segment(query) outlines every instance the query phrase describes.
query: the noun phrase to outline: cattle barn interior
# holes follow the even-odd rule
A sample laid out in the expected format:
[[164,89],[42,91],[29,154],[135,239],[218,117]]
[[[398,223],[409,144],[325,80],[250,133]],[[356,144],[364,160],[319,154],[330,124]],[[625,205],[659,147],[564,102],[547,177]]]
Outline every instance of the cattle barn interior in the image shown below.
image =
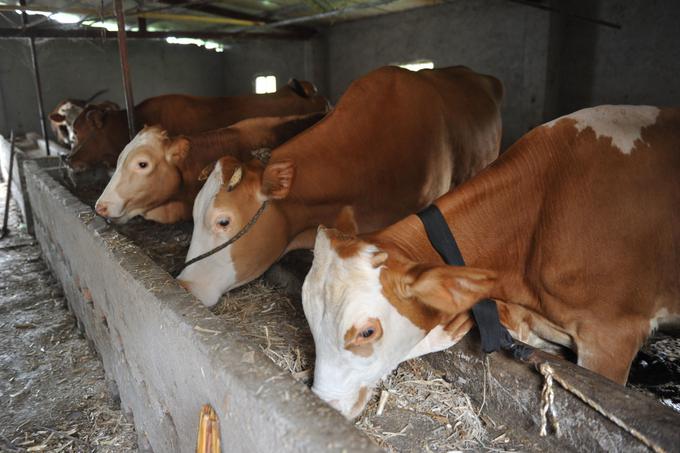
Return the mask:
[[[203,206],[252,186],[252,171],[266,172],[280,163],[276,155],[305,155],[297,148],[308,146],[310,160],[335,162],[338,174],[321,175],[320,192],[343,198],[349,191],[333,193],[337,175],[374,173],[372,156],[402,145],[420,160],[432,159],[423,179],[436,178],[436,157],[443,147],[437,134],[471,134],[480,120],[429,115],[453,96],[447,92],[423,101],[422,81],[410,86],[371,71],[387,66],[417,71],[461,65],[499,80],[503,88],[488,88],[499,101],[502,134],[488,139],[498,154],[531,137],[535,127],[585,108],[606,105],[680,107],[680,1],[663,0],[0,0],[0,199],[5,216],[0,251],[0,451],[206,452],[275,451],[673,451],[680,441],[680,328],[666,325],[641,343],[624,387],[580,366],[575,340],[536,352],[544,363],[516,360],[506,350],[483,354],[476,329],[450,348],[401,362],[370,389],[362,384],[352,420],[340,406],[343,393],[318,398],[319,343],[332,342],[334,333],[311,331],[301,289],[311,265],[323,259],[301,238],[302,247],[283,246],[263,269],[244,278],[236,263],[192,278],[185,261],[220,244],[198,249],[199,234],[216,235],[213,223],[204,228]],[[169,163],[215,138],[212,131],[234,125],[249,160],[225,176],[231,157],[172,167],[180,180],[173,208],[137,210],[138,217],[114,214],[109,191],[115,185],[140,193],[121,170],[135,149],[154,146],[155,124],[165,128],[158,143],[190,151],[163,154]],[[345,180],[368,188],[337,215],[337,225],[354,224],[363,233],[381,229],[427,206],[449,188],[430,197],[422,184],[412,189],[429,197],[424,205],[413,204],[387,181],[400,178],[412,164],[402,152],[386,174]],[[679,305],[680,177],[671,183],[676,209],[647,216],[670,224],[675,267],[667,268]],[[370,337],[389,333],[379,321],[351,342],[348,329],[339,353],[360,361],[377,350]],[[263,222],[282,188],[261,183],[275,195],[247,214],[232,250]],[[208,304],[194,283],[209,274],[214,279],[240,278],[238,287],[218,291],[215,305]],[[396,213],[362,225],[344,214],[366,212],[362,199],[376,200]],[[603,131],[629,124],[625,114],[596,130],[595,139],[617,146]],[[219,107],[197,104],[194,97],[167,100],[176,94],[220,99]],[[462,109],[475,111],[474,85],[467,84]],[[678,122],[667,127],[677,154],[667,165],[678,164]],[[621,182],[613,164],[611,174],[596,175],[592,181]],[[680,316],[664,305],[648,323],[655,328],[659,316]],[[650,140],[645,128],[631,139],[631,146]],[[274,244],[276,223],[266,223],[272,231],[259,244]],[[87,148],[95,151],[86,166],[77,161]],[[310,180],[295,173],[290,194],[299,185]],[[534,142],[545,147],[568,141],[561,138]],[[395,137],[390,146],[370,141],[375,137]],[[259,117],[280,117],[284,124],[262,123]],[[310,171],[312,164],[295,162],[295,172]],[[392,308],[395,316],[408,320],[410,311]],[[257,245],[240,259],[255,261]],[[224,228],[236,218],[216,217]],[[83,138],[84,126],[101,130]],[[118,118],[115,140],[109,127]],[[627,237],[625,225],[612,232]],[[240,112],[221,118],[229,107]],[[118,160],[118,153],[141,131]],[[214,255],[201,263],[221,263]],[[489,221],[513,224],[507,217]],[[468,146],[460,139],[455,152]]]

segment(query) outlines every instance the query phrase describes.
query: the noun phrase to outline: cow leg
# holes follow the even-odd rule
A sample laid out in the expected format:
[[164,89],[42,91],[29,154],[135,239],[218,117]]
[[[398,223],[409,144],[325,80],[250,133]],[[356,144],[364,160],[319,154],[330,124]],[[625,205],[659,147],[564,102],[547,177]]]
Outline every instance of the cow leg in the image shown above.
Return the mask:
[[578,365],[595,372],[623,385],[627,382],[628,376],[632,362],[642,345],[648,333],[650,323],[645,324],[638,319],[632,320],[628,318],[614,323],[607,321],[598,322],[594,321],[590,322],[585,326],[580,326],[575,341],[577,349]]

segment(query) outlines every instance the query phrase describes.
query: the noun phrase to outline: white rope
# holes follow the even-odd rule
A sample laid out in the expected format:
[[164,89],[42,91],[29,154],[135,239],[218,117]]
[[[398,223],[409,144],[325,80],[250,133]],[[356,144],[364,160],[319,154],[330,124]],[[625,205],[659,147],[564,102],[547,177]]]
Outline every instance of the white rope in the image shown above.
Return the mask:
[[571,385],[557,374],[547,362],[541,362],[538,367],[540,372],[544,378],[544,384],[541,396],[541,425],[540,436],[546,436],[548,417],[551,419],[551,425],[557,436],[561,436],[554,403],[554,399],[553,380],[557,382],[565,389],[615,424],[622,429],[629,433],[639,441],[656,453],[668,453],[665,449],[651,440],[645,435],[633,427],[632,427],[615,415],[610,413],[599,404]]
[[555,408],[554,400],[553,379],[554,371],[548,363],[544,362],[539,365],[539,370],[544,378],[544,383],[541,395],[541,406],[540,410],[541,416],[541,423],[540,436],[544,438],[547,434],[548,417],[550,419],[551,427],[559,438],[561,434]]

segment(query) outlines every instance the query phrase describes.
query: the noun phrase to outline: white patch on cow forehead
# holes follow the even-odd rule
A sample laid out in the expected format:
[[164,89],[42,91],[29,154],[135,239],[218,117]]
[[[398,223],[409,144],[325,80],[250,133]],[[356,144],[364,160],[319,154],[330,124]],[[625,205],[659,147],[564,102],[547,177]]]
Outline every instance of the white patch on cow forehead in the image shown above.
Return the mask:
[[136,147],[147,146],[152,147],[157,146],[161,146],[164,136],[163,132],[157,128],[150,129],[144,129],[137,134],[125,147],[118,158],[117,165],[118,167]]
[[333,248],[326,234],[322,232],[317,235],[314,251],[314,261],[303,287],[303,303],[311,324],[318,329],[323,321],[330,321],[339,330],[333,333],[345,335],[339,331],[344,328],[344,324],[337,316],[345,317],[349,310],[348,306],[357,294],[363,294],[361,298],[365,300],[375,293],[381,293],[370,287],[379,286],[379,270],[372,267],[369,260],[361,258],[364,253],[348,258],[341,258]]
[[66,112],[73,107],[74,107],[71,102],[65,102],[58,108],[57,112],[61,114],[65,115]]
[[195,200],[193,212],[194,222],[194,231],[204,226],[204,217],[222,186],[222,173],[221,162],[218,161],[210,174],[206,180],[204,185]]
[[333,327],[336,341],[341,345],[345,332],[355,324],[371,317],[381,317],[388,314],[393,308],[382,293],[382,284],[380,280],[381,268],[372,267],[371,256],[378,250],[373,246],[365,246],[357,255],[342,259],[333,248],[325,234],[320,234],[315,245],[315,256],[313,266],[305,281],[303,302],[311,323],[316,324],[312,327],[327,329]]
[[660,110],[657,106],[604,105],[596,107],[584,109],[556,119],[545,124],[546,127],[552,127],[562,119],[568,118],[576,121],[575,127],[580,132],[589,127],[595,132],[596,138],[607,137],[612,138],[612,145],[616,147],[624,154],[630,154],[635,147],[635,141],[642,140],[641,135],[642,129],[656,123]]

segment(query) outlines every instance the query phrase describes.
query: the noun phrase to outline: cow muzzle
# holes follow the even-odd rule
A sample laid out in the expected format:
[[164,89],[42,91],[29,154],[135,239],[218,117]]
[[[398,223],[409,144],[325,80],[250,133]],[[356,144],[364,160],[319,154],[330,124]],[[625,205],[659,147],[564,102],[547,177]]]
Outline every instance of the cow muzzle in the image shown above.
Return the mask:
[[339,397],[334,397],[327,393],[312,387],[312,389],[319,397],[349,420],[353,420],[361,414],[371,396],[371,390],[366,386],[361,386],[357,392],[350,395]]

